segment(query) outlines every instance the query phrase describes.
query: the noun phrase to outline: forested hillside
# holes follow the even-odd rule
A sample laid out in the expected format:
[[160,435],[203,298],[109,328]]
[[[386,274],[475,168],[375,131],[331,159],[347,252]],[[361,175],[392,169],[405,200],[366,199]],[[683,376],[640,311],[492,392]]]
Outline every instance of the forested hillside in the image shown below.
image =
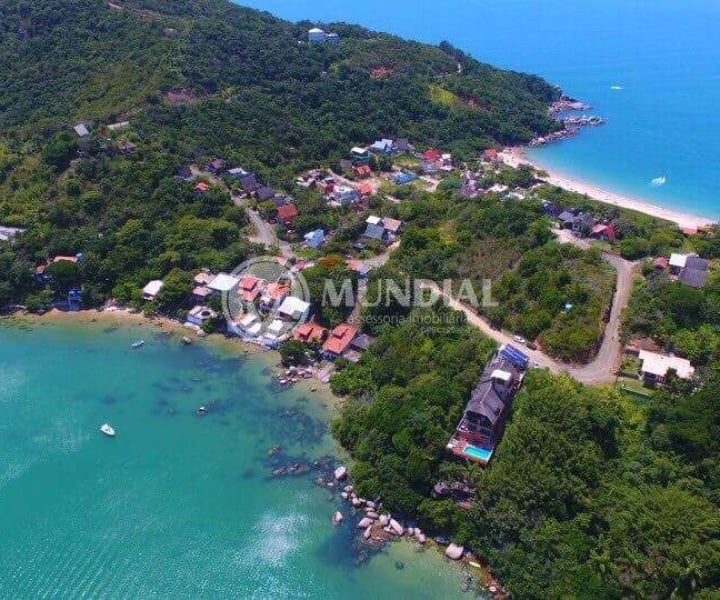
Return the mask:
[[[308,23],[296,25],[220,0],[191,1],[157,0],[104,2],[97,0],[27,2],[12,0],[4,3],[0,37],[0,224],[28,229],[11,248],[0,249],[0,306],[38,291],[31,278],[33,268],[54,254],[85,254],[82,272],[87,306],[139,285],[149,277],[165,277],[173,268],[185,272],[198,267],[229,268],[254,251],[240,233],[246,219],[220,189],[214,202],[200,201],[190,186],[173,178],[180,168],[192,162],[201,165],[216,156],[258,173],[265,182],[288,189],[300,170],[338,160],[354,145],[387,135],[408,137],[418,144],[453,150],[460,159],[490,145],[522,141],[558,126],[547,115],[547,104],[558,92],[539,78],[497,70],[469,58],[448,45],[432,47],[340,24],[340,44],[316,46],[307,44]],[[106,130],[107,124],[128,119],[131,126],[116,135]],[[92,133],[80,141],[71,128],[82,121]],[[117,153],[118,142],[135,144],[135,152]],[[371,77],[373,69],[383,67],[383,78]]]

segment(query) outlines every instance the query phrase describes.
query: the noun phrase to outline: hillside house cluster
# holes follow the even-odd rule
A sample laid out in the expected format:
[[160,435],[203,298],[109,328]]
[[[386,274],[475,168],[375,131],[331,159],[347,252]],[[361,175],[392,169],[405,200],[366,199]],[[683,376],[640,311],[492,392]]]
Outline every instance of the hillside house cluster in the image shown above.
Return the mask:
[[589,211],[585,211],[576,208],[562,209],[550,201],[545,200],[542,204],[544,212],[555,219],[558,225],[562,229],[568,230],[578,237],[587,237],[600,240],[611,241],[618,239],[618,234],[616,226],[611,222],[598,220],[593,213]]
[[486,367],[467,404],[460,422],[447,446],[448,451],[458,457],[487,466],[503,434],[506,421],[509,415],[513,400],[522,383],[525,372],[529,365],[528,357],[515,347],[508,345],[502,348]]
[[443,172],[448,173],[454,170],[452,156],[450,153],[443,153],[436,149],[427,149],[422,155],[422,169],[423,173],[430,175]]

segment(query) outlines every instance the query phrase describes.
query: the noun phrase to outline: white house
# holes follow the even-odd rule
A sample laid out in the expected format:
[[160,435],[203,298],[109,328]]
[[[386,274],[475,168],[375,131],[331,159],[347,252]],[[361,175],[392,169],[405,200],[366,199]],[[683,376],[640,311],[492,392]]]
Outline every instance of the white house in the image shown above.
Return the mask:
[[299,321],[303,321],[308,317],[310,310],[310,304],[294,296],[287,296],[283,301],[278,309],[278,317]]
[[213,310],[206,306],[201,305],[197,305],[187,313],[187,322],[197,326],[202,327],[207,322],[217,317],[217,314]]
[[325,31],[319,28],[313,28],[308,31],[308,41],[312,43],[322,43],[326,41],[326,35]]
[[144,300],[151,300],[155,299],[164,285],[164,282],[161,280],[153,280],[148,283],[142,290],[142,296]]
[[687,380],[691,379],[694,374],[694,369],[689,360],[672,356],[663,355],[647,351],[641,350],[639,353],[639,358],[642,364],[640,368],[640,375],[646,381],[652,383],[663,383],[669,370],[674,370],[679,378]]
[[85,124],[81,123],[77,124],[79,125],[74,126],[74,130],[78,136],[82,138],[88,136],[90,132],[89,131]]
[[672,253],[670,257],[669,264],[671,271],[677,274],[681,270],[685,268],[688,256],[687,254]]
[[229,292],[239,284],[239,279],[225,273],[220,273],[209,283],[207,287],[214,291],[221,293],[225,293]]

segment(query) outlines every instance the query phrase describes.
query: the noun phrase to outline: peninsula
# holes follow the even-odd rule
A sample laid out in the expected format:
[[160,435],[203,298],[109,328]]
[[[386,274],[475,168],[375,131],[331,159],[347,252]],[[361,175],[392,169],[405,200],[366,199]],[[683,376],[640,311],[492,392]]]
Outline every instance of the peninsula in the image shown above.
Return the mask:
[[[720,366],[717,278],[720,237],[712,224],[573,183],[533,167],[514,149],[563,131],[549,108],[570,100],[539,77],[492,68],[446,42],[433,47],[346,24],[291,23],[220,0],[7,1],[0,33],[0,69],[7,83],[0,91],[0,305],[5,312],[121,308],[177,320],[189,337],[217,331],[278,352],[284,366],[272,383],[280,393],[311,374],[330,384],[343,406],[331,429],[353,460],[316,480],[333,497],[327,527],[359,529],[359,548],[404,536],[422,545],[434,538],[449,559],[487,566],[498,578],[487,591],[519,597],[690,597],[696,589],[720,590],[716,403]],[[275,479],[305,474],[307,461],[279,465],[280,445],[269,450]],[[344,290],[352,302],[328,301],[327,289]],[[206,421],[213,415],[203,403],[197,415]],[[425,299],[439,289],[439,301],[430,307]]]

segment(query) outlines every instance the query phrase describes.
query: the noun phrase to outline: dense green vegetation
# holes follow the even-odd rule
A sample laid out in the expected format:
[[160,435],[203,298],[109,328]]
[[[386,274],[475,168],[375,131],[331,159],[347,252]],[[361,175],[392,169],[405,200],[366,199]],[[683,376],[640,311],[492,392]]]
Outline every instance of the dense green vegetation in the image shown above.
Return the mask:
[[[304,42],[309,24],[295,25],[218,0],[200,2],[160,0],[107,3],[97,0],[31,2],[6,1],[0,31],[0,67],[4,84],[0,93],[0,124],[7,132],[0,140],[0,223],[29,229],[14,247],[0,249],[0,302],[52,297],[31,279],[32,268],[54,254],[86,254],[81,269],[87,306],[113,295],[127,302],[149,278],[163,277],[175,268],[187,272],[200,266],[228,269],[255,251],[240,235],[246,219],[220,187],[201,197],[173,177],[181,166],[193,162],[202,165],[215,156],[257,172],[262,180],[291,192],[291,182],[302,168],[335,163],[351,146],[385,135],[409,137],[418,144],[437,145],[467,155],[492,144],[517,142],[556,127],[544,109],[558,91],[535,77],[496,70],[460,54],[447,45],[440,49],[345,25],[336,27],[343,40],[337,46],[315,47]],[[318,198],[301,197],[301,227],[338,225],[336,220],[313,209]],[[449,106],[431,101],[431,84],[477,100]],[[92,134],[81,141],[70,128],[80,119],[89,124]],[[130,119],[131,128],[113,132],[104,131],[109,122]],[[136,143],[137,151],[126,156],[118,152],[118,142]],[[373,67],[385,66],[391,74],[380,80],[370,77]],[[350,232],[359,226],[349,221]]]
[[[334,376],[332,387],[350,398],[333,431],[358,461],[353,472],[360,493],[369,497],[380,495],[388,506],[419,519],[422,526],[436,533],[450,533],[455,540],[469,545],[489,562],[516,598],[558,598],[689,597],[703,589],[707,598],[720,587],[720,474],[717,469],[718,447],[716,437],[720,380],[716,377],[701,391],[690,394],[684,383],[673,384],[649,406],[639,406],[610,388],[586,388],[565,378],[534,370],[515,402],[512,416],[494,462],[486,471],[443,458],[443,451],[491,347],[467,327],[434,319],[430,329],[424,322],[426,315],[417,313],[397,328],[388,328],[359,363]],[[465,510],[452,499],[431,499],[432,486],[440,480],[466,482],[478,489],[472,510]]]
[[493,325],[521,333],[531,340],[538,339],[549,353],[566,360],[586,360],[592,357],[600,342],[604,328],[604,322],[614,290],[615,272],[600,256],[599,252],[584,252],[568,244],[548,244],[524,255],[517,268],[506,273],[493,288],[493,294],[498,306],[488,310]]

